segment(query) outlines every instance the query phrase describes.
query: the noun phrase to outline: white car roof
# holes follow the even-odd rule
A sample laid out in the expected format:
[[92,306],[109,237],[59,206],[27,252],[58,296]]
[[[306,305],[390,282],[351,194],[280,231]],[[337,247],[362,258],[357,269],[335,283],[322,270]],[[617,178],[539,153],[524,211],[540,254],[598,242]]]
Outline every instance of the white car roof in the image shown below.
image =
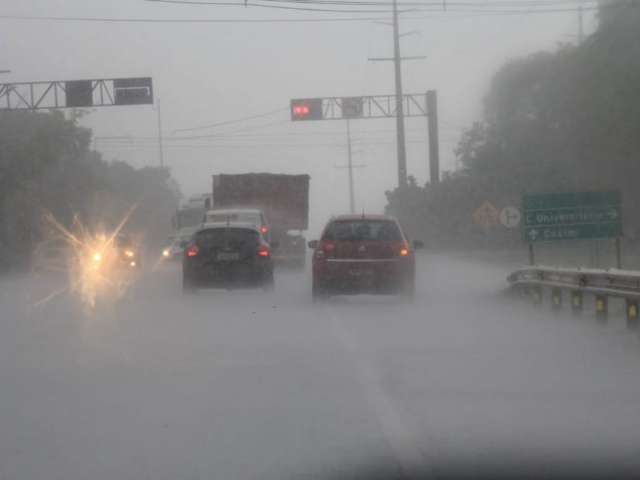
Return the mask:
[[209,210],[205,213],[210,214],[208,213],[224,214],[243,213],[262,214],[262,210],[258,209],[238,208],[231,208],[227,209],[215,209]]

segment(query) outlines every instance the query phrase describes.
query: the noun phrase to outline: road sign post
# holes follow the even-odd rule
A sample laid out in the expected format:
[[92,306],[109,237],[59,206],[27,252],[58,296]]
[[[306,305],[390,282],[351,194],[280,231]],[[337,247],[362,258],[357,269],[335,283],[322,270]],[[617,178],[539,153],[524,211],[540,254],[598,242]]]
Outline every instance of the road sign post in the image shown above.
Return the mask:
[[621,194],[615,190],[605,192],[586,192],[543,194],[532,194],[523,196],[524,239],[530,246],[530,258],[535,243],[562,240],[592,240],[612,238],[616,239],[616,265],[619,269],[621,265],[620,238],[622,234]]

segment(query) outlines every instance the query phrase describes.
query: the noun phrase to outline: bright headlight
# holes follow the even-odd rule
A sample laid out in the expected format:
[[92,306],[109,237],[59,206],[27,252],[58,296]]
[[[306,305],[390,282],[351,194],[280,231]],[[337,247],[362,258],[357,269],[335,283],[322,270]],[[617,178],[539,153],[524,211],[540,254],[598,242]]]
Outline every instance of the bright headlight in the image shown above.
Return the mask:
[[102,254],[99,252],[95,252],[93,255],[93,261],[97,263],[101,261],[102,259]]
[[163,257],[169,257],[170,255],[170,253],[168,249],[164,249],[162,252]]
[[126,256],[130,258],[135,256],[135,255],[134,251],[130,250],[125,250],[125,256]]

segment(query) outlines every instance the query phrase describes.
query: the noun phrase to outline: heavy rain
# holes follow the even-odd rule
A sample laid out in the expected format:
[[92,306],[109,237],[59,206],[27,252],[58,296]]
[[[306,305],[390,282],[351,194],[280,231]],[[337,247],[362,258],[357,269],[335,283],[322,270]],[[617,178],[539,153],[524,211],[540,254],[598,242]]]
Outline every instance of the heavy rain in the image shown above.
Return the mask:
[[640,103],[640,6],[636,0],[253,0],[249,1],[161,0],[27,0],[0,4],[0,480],[279,479],[640,478],[640,222],[635,210],[639,203]]

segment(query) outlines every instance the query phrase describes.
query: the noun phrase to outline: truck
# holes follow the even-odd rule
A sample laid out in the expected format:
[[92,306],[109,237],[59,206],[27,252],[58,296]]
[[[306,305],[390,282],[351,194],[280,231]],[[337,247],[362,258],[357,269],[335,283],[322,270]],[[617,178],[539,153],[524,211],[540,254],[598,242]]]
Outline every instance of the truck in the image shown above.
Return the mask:
[[276,265],[300,269],[304,268],[306,260],[306,241],[303,232],[308,229],[309,191],[310,178],[307,174],[297,175],[261,173],[249,173],[245,174],[221,174],[213,175],[213,208],[255,208],[263,211],[268,221],[270,242],[275,245],[273,256]]
[[194,227],[202,223],[203,217],[207,210],[211,209],[212,202],[211,193],[203,193],[190,196],[177,210],[172,220],[173,228],[176,233],[187,227]]

